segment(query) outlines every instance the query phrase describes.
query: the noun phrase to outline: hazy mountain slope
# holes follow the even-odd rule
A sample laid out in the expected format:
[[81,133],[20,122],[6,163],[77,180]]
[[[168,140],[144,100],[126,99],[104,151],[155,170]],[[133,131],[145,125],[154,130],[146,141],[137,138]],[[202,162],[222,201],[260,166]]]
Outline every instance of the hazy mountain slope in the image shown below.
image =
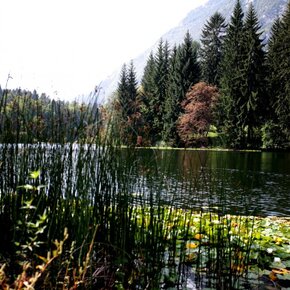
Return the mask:
[[[182,42],[186,32],[189,31],[194,40],[199,40],[201,31],[204,25],[209,18],[211,16],[217,11],[223,14],[228,21],[236,3],[236,0],[210,0],[205,4],[189,12],[187,16],[181,21],[179,25],[171,29],[164,35],[160,36],[163,40],[167,40],[171,46],[176,43],[177,44]],[[267,39],[274,19],[281,15],[288,1],[289,0],[241,0],[242,7],[244,7],[245,13],[250,2],[252,1],[257,12],[264,34],[265,39]],[[143,74],[143,70],[150,52],[156,49],[158,41],[132,61],[134,61],[136,69],[137,77],[140,80]],[[119,78],[120,70],[112,73],[112,75],[103,81],[101,85],[102,86],[105,98],[112,94],[116,89]]]

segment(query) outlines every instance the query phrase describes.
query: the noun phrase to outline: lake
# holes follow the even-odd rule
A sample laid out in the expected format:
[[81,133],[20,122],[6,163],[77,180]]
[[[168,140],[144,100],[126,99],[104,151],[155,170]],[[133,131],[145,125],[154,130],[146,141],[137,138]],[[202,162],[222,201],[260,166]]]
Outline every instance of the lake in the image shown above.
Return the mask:
[[[103,259],[103,253],[109,252],[112,256],[112,263],[118,261],[118,268],[122,267],[129,272],[141,268],[135,282],[139,290],[149,282],[140,280],[144,273],[157,285],[164,283],[166,289],[166,279],[172,277],[174,286],[186,283],[186,289],[221,289],[208,287],[214,278],[221,279],[220,270],[225,268],[224,279],[231,283],[231,272],[232,254],[236,253],[236,245],[249,252],[251,239],[247,239],[249,225],[255,220],[251,217],[229,216],[224,214],[267,216],[290,216],[289,202],[290,184],[290,153],[286,153],[191,150],[131,149],[125,148],[70,145],[39,144],[37,145],[0,145],[0,219],[4,236],[0,242],[0,251],[6,251],[12,240],[18,238],[18,233],[14,238],[12,229],[21,230],[25,238],[26,228],[20,229],[18,221],[24,219],[30,226],[44,211],[49,213],[45,239],[52,241],[59,238],[63,232],[64,228],[68,228],[71,240],[85,257],[86,251],[82,251],[84,241],[94,240],[95,252]],[[257,263],[256,254],[261,253],[261,247],[256,245],[250,258]],[[264,245],[262,256],[267,253],[268,248],[276,245],[273,239],[273,243]],[[259,283],[259,273],[254,272],[253,285]],[[93,224],[99,232],[95,239],[92,235]],[[285,241],[286,247],[280,254],[287,253],[289,245]],[[278,232],[288,235],[287,225],[284,230]],[[216,263],[220,256],[224,258],[221,264]],[[208,277],[198,270],[206,269]],[[30,171],[38,172],[34,178]],[[265,224],[260,229],[264,235]],[[242,279],[241,284],[250,282]],[[134,265],[127,268],[132,260]],[[20,185],[30,184],[27,188]],[[32,201],[36,206],[30,207]],[[274,233],[278,227],[273,226]],[[228,239],[229,235],[235,239]],[[247,287],[237,289],[251,289]],[[268,269],[262,265],[262,269]]]
[[[124,190],[136,195],[149,196],[151,192],[165,203],[175,206],[185,207],[198,210],[202,207],[209,207],[216,208],[222,212],[244,214],[263,215],[290,216],[289,200],[290,196],[290,152],[248,152],[226,151],[190,150],[170,150],[138,149],[133,152],[129,149],[120,149],[119,162],[120,168],[124,167],[124,176],[117,182],[122,183],[125,177],[126,188]],[[72,194],[81,196],[82,189],[93,196],[95,181],[106,177],[106,183],[112,178],[100,171],[103,168],[98,168],[99,152],[95,155],[95,150],[101,150],[92,146],[81,151],[78,146],[71,146],[43,145],[0,146],[0,191],[14,190],[16,185],[22,185],[31,170],[42,169],[41,183],[46,185],[48,189],[59,190],[66,196],[68,191],[75,190]],[[71,181],[77,179],[82,188],[80,191]],[[61,171],[61,176],[56,178],[56,171]],[[78,166],[82,167],[81,171],[75,172]],[[125,187],[119,186],[120,190]]]
[[156,175],[156,186],[160,188],[160,184],[158,176],[163,175],[162,192],[168,194],[170,202],[177,204],[193,207],[207,206],[218,207],[228,212],[243,214],[266,215],[289,216],[290,212],[289,200],[290,196],[290,153],[280,152],[249,152],[227,151],[189,150],[158,150],[140,149],[138,155],[140,164],[146,164],[149,170],[155,169],[159,174]]

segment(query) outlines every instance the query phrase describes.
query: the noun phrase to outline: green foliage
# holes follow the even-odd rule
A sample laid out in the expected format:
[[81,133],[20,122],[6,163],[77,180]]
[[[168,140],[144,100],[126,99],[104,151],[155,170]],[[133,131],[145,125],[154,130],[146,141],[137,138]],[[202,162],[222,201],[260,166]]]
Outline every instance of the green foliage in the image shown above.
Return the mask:
[[[217,128],[218,135],[222,138],[222,145],[227,147],[243,149],[248,148],[261,148],[263,132],[265,123],[270,120],[281,128],[281,138],[284,148],[288,146],[289,135],[289,114],[288,81],[288,62],[282,59],[287,59],[288,29],[288,12],[274,24],[272,35],[269,40],[268,51],[266,52],[260,24],[253,4],[249,4],[247,13],[245,18],[241,1],[237,0],[229,24],[225,24],[225,19],[218,11],[205,23],[200,40],[201,46],[192,39],[189,31],[185,34],[183,42],[178,46],[174,45],[170,50],[168,44],[161,39],[158,45],[156,53],[151,52],[147,61],[139,91],[141,96],[137,100],[139,129],[134,131],[140,142],[134,140],[133,144],[153,145],[162,144],[173,146],[180,146],[182,142],[178,133],[178,119],[184,113],[182,104],[189,89],[202,78],[206,83],[217,85],[221,95],[214,111],[214,118],[212,122]],[[133,138],[124,138],[123,144],[129,144]],[[188,123],[187,126],[199,126],[195,123]],[[129,112],[124,118],[131,119]]]
[[183,45],[177,47],[175,46],[170,52],[168,44],[161,39],[158,46],[156,54],[151,53],[147,62],[142,80],[142,94],[144,121],[148,124],[148,128],[150,143],[154,144],[161,141],[168,143],[174,144],[178,143],[176,129],[177,120],[181,111],[181,102],[184,98],[187,91],[191,86],[199,80],[200,76],[200,70],[197,58],[198,43],[194,42],[188,32],[185,36]]
[[[228,146],[236,148],[256,147],[260,145],[259,134],[255,133],[264,121],[269,104],[265,98],[266,94],[265,83],[265,54],[263,47],[261,36],[260,27],[253,5],[249,6],[245,21],[243,21],[243,12],[239,1],[238,0],[228,28],[227,35],[225,38],[225,43],[223,63],[223,70],[221,86],[222,96],[219,110],[225,114],[224,118],[221,123],[228,139]],[[221,116],[220,111],[217,116]]]
[[183,42],[178,50],[177,77],[179,89],[179,100],[181,101],[184,99],[185,95],[190,88],[200,80],[200,66],[198,61],[198,57],[199,43],[193,40],[189,32],[189,30],[185,35]]
[[219,85],[221,72],[221,65],[223,45],[223,40],[225,36],[226,30],[226,26],[225,19],[218,11],[213,15],[212,15],[203,28],[200,41],[201,41],[200,55],[201,59],[201,63],[202,77],[205,82],[211,85]]
[[289,142],[285,137],[285,135],[282,128],[271,120],[266,122],[263,126],[261,130],[262,132],[262,147],[265,149],[285,149],[289,147]]
[[290,136],[289,130],[290,116],[290,97],[289,99],[290,91],[289,83],[290,71],[290,64],[289,60],[290,42],[289,30],[290,24],[290,5],[289,2],[284,15],[273,24],[271,37],[269,41],[269,50],[267,60],[269,75],[269,79],[270,83],[268,95],[269,95],[271,104],[272,112],[271,116],[273,121],[279,125],[281,129],[281,133],[288,142],[289,144]]
[[224,40],[224,49],[222,67],[223,74],[221,80],[221,86],[222,96],[220,105],[221,109],[225,114],[224,119],[221,121],[224,127],[223,129],[228,137],[228,145],[231,147],[244,147],[244,137],[245,133],[242,125],[243,121],[243,117],[240,112],[241,108],[244,108],[243,103],[241,89],[243,83],[242,74],[242,67],[244,51],[243,50],[243,39],[244,25],[243,20],[244,14],[239,0],[238,0],[234,9],[234,11],[227,29],[227,34]]
[[120,75],[120,79],[117,91],[118,98],[117,102],[120,104],[115,109],[115,113],[120,113],[120,119],[118,120],[120,129],[120,136],[122,144],[131,145],[136,145],[137,141],[137,137],[141,132],[141,127],[143,123],[141,117],[140,110],[141,110],[139,98],[137,88],[137,84],[135,68],[132,60],[129,68],[127,72],[126,64],[124,64]]
[[[151,138],[154,138],[155,131],[153,131],[154,117],[155,117],[154,112],[154,99],[156,88],[155,79],[156,65],[154,56],[153,52],[151,52],[148,59],[146,64],[141,82],[141,101],[142,99],[141,113],[144,120],[145,132],[144,137],[151,143]],[[152,141],[154,144],[154,139]]]
[[96,124],[101,118],[100,112],[95,100],[89,105],[84,103],[57,101],[49,99],[44,93],[40,97],[35,91],[32,93],[28,91],[19,89],[15,90],[4,90],[0,95],[0,143],[29,143],[46,142],[59,143],[88,141],[94,135],[96,135]]
[[265,86],[265,60],[262,41],[261,37],[260,26],[253,5],[251,4],[246,16],[243,38],[244,52],[244,60],[242,64],[242,75],[243,83],[241,89],[242,97],[241,110],[239,118],[243,119],[242,127],[247,129],[246,146],[253,148],[261,142],[255,138],[254,129],[260,125],[265,118],[265,113],[268,106],[267,101],[265,98],[266,93]]

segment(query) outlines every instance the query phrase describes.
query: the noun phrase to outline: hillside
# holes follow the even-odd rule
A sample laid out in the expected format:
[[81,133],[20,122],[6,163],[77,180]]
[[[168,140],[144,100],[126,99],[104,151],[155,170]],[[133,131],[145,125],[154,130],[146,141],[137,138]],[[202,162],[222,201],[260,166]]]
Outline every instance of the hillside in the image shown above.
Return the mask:
[[[163,40],[167,40],[170,45],[182,43],[186,31],[189,31],[194,40],[199,40],[201,31],[204,25],[211,15],[218,11],[223,14],[226,19],[229,19],[233,10],[236,0],[210,0],[205,4],[189,12],[187,16],[181,21],[179,25],[171,29],[165,34],[160,36]],[[265,39],[267,39],[274,19],[281,15],[288,1],[289,0],[240,0],[245,12],[250,2],[252,1],[257,12],[264,34]],[[144,67],[151,51],[154,51],[159,41],[159,39],[157,42],[140,54],[137,58],[133,59],[138,79],[140,80],[142,76]],[[105,99],[109,97],[116,89],[119,78],[120,69],[110,75],[107,79],[103,80],[101,86],[102,86]]]

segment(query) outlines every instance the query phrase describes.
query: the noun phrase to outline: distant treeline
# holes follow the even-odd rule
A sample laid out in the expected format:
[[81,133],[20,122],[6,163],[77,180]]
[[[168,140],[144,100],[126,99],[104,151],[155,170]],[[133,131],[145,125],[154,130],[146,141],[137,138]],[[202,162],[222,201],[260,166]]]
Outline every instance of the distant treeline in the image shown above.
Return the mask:
[[124,64],[121,72],[117,90],[110,104],[119,120],[122,143],[129,145],[150,145],[195,146],[220,145],[232,148],[262,148],[273,149],[290,148],[290,2],[282,16],[274,21],[270,36],[266,43],[254,8],[251,3],[245,16],[238,0],[228,24],[218,11],[205,24],[202,31],[200,42],[193,41],[189,31],[185,36],[182,44],[170,48],[168,42],[161,39],[155,53],[151,52],[146,64],[141,82],[138,85],[133,60],[129,65]]
[[101,125],[101,110],[96,103],[89,104],[74,102],[66,102],[58,100],[56,101],[43,94],[39,96],[36,91],[32,92],[20,89],[8,90],[2,90],[0,87],[0,143],[28,143],[47,142],[63,144],[69,142],[84,141],[86,142],[98,135]]
[[239,0],[237,1],[229,23],[217,11],[203,26],[200,42],[193,41],[189,31],[185,34],[183,42],[170,48],[168,42],[161,39],[155,52],[151,52],[144,69],[142,81],[138,84],[133,60],[129,65],[123,65],[117,89],[110,101],[103,106],[97,104],[97,91],[93,96],[91,103],[68,102],[52,100],[44,94],[39,96],[36,91],[32,92],[20,89],[10,90],[0,88],[0,143],[24,143],[47,142],[57,143],[78,142],[89,142],[99,137],[104,138],[113,133],[117,142],[129,146],[154,146],[163,145],[176,147],[193,146],[220,146],[239,149],[245,148],[290,149],[290,1],[282,16],[274,21],[269,39],[265,41],[254,7],[251,3],[245,16]]

